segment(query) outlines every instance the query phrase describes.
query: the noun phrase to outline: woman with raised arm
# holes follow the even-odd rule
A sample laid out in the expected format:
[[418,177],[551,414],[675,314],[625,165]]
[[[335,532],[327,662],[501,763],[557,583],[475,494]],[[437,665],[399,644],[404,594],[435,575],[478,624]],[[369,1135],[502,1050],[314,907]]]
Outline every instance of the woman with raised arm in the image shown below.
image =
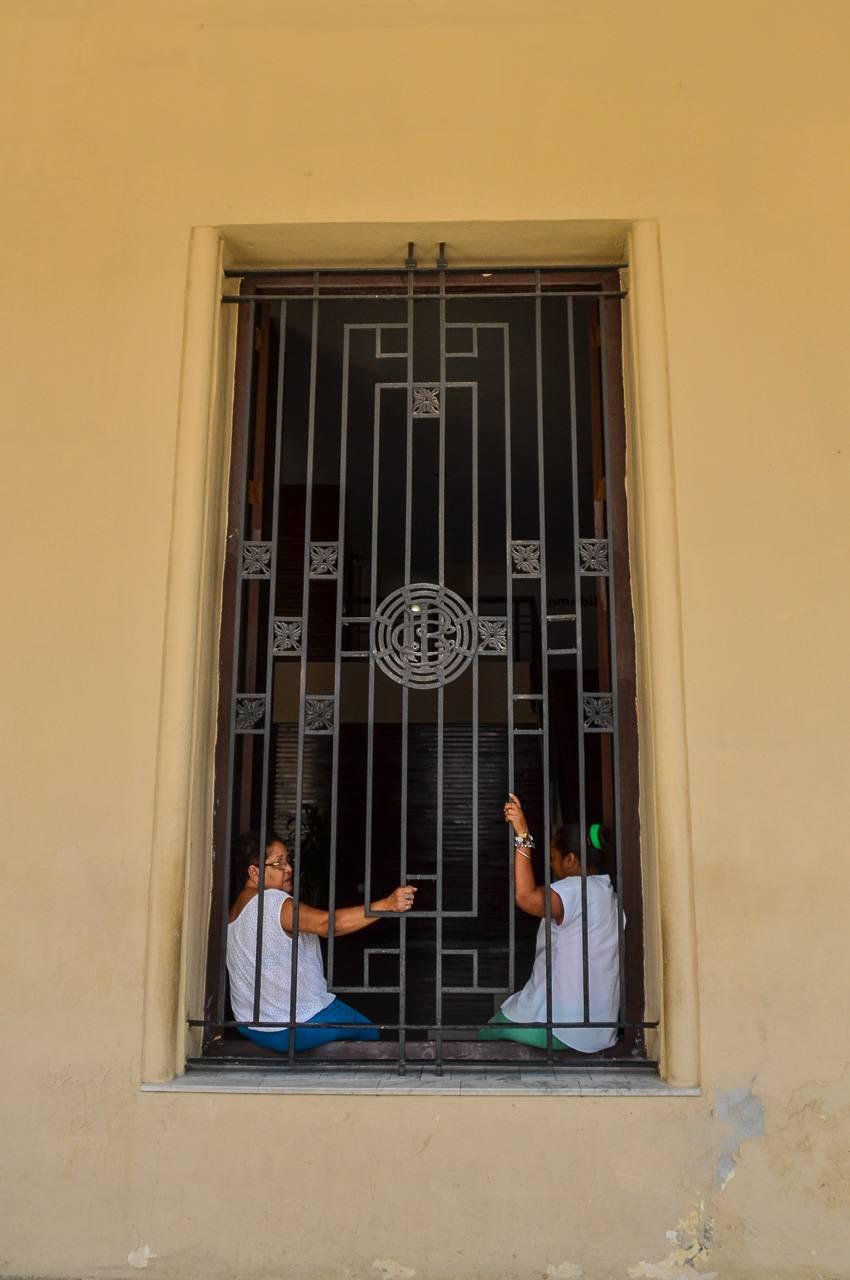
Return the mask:
[[[295,1029],[295,1051],[310,1049],[335,1040],[378,1040],[379,1031],[368,1018],[337,998],[328,990],[319,940],[331,931],[331,914],[301,902],[298,911],[298,944],[295,1021],[308,1024]],[[259,1022],[278,1023],[290,1021],[294,905],[292,897],[293,870],[286,845],[280,836],[271,832],[265,845],[262,948]],[[236,1020],[244,1024],[254,1021],[258,905],[261,857],[258,835],[250,831],[239,838],[240,867],[246,879],[230,910],[227,937],[227,964],[230,980],[231,1002]],[[333,914],[333,937],[344,936],[375,924],[380,917],[366,916],[366,905],[338,908]],[[283,1053],[289,1049],[289,1028],[265,1028],[239,1025],[240,1033],[260,1045]],[[388,897],[372,902],[371,909],[402,914],[411,910],[416,892],[414,885],[398,886]],[[356,1024],[335,1028],[331,1023]]]
[[[555,1026],[552,1041],[554,1049],[573,1049],[595,1054],[616,1044],[620,997],[617,901],[609,876],[600,872],[607,839],[606,829],[595,823],[588,832],[588,860],[586,880],[589,1022],[614,1024],[606,1026]],[[558,828],[551,838],[550,936],[552,1015],[553,1023],[581,1023],[585,1021],[583,967],[582,886],[580,831],[577,826]],[[540,1048],[547,1048],[546,1027],[513,1027],[513,1023],[547,1023],[546,931],[546,886],[537,884],[531,859],[534,841],[518,798],[512,793],[504,807],[504,817],[514,830],[514,878],[516,906],[540,920],[532,974],[523,988],[508,998],[489,1024],[480,1031],[481,1040],[509,1040]]]

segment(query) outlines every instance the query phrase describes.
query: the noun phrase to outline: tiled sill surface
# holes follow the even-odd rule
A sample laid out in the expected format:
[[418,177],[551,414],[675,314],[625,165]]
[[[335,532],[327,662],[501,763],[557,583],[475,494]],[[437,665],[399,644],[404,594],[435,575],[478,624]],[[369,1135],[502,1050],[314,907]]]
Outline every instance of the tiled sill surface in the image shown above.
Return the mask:
[[404,1094],[471,1096],[564,1096],[689,1097],[700,1096],[699,1088],[675,1088],[647,1071],[607,1071],[603,1069],[571,1072],[551,1071],[508,1072],[491,1069],[452,1071],[448,1069],[439,1077],[429,1070],[412,1065],[402,1077],[393,1072],[352,1067],[343,1072],[332,1066],[320,1070],[300,1071],[227,1070],[213,1067],[193,1069],[169,1082],[142,1085],[145,1092],[185,1093],[371,1095]]

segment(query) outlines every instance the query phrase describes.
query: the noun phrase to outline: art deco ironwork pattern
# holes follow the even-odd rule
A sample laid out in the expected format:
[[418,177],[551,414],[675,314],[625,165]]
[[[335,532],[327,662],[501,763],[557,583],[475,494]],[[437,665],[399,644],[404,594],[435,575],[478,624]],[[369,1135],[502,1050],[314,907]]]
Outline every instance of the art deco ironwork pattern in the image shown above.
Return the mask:
[[460,596],[444,587],[428,583],[415,583],[391,593],[378,607],[372,627],[372,648],[377,666],[395,682],[419,689],[435,689],[457,679],[472,661],[476,646],[475,620],[469,608]]
[[302,648],[302,623],[300,619],[294,619],[278,617],[274,619],[273,656],[295,656],[300,655]]
[[413,417],[440,417],[439,387],[413,387]]
[[305,701],[305,732],[312,734],[330,733],[333,729],[335,698],[331,696],[308,696]]
[[614,726],[613,697],[607,694],[583,694],[584,726],[586,730],[612,730]]
[[540,558],[541,554],[539,541],[513,541],[511,545],[511,554],[513,562],[515,575],[523,575],[531,577],[539,577],[541,572]]
[[389,956],[396,957],[399,961],[397,968],[400,972],[401,964],[401,950],[397,947],[384,947],[380,948],[367,948],[363,950],[362,978],[359,985],[348,985],[336,984],[334,990],[340,994],[365,993],[398,994],[398,982],[390,985],[372,981],[372,975],[370,971],[370,962],[373,956]]
[[239,695],[236,699],[235,707],[236,727],[237,731],[246,731],[254,729],[261,723],[265,714],[266,700],[264,696],[252,695]]
[[271,572],[272,546],[270,542],[257,541],[243,543],[242,550],[242,576],[247,578],[269,579]]
[[608,551],[608,541],[604,539],[579,539],[579,551],[581,570],[582,574],[590,576],[605,575],[609,572]]
[[480,617],[478,623],[479,638],[478,643],[479,654],[506,655],[508,646],[508,626],[506,618],[492,617]]
[[332,579],[337,578],[338,560],[338,542],[311,542],[310,547],[310,578],[315,579],[321,578]]
[[[411,1035],[432,1038],[439,1071],[447,1028],[476,1040],[477,1024],[452,1021],[451,1000],[479,1000],[478,1026],[524,977],[516,971],[517,938],[511,888],[513,842],[486,853],[499,861],[501,939],[477,940],[484,909],[479,897],[479,782],[487,762],[479,747],[485,724],[504,759],[503,795],[520,785],[517,753],[528,745],[524,777],[538,778],[539,795],[526,798],[541,816],[537,847],[545,850],[553,822],[571,805],[582,830],[586,829],[588,753],[610,750],[608,793],[620,884],[617,684],[609,513],[594,505],[607,456],[606,400],[585,390],[605,365],[605,291],[547,284],[546,271],[519,273],[506,290],[468,296],[443,270],[420,297],[412,270],[405,275],[407,292],[347,289],[318,274],[233,296],[252,332],[275,332],[277,345],[248,340],[242,397],[252,426],[234,460],[234,490],[260,538],[241,541],[236,569],[228,776],[221,781],[227,855],[240,829],[270,830],[274,735],[293,742],[290,806],[297,944],[301,875],[308,849],[324,848],[331,914],[343,858],[355,861],[367,914],[373,914],[375,861],[380,850],[398,850],[398,880],[420,886],[416,908],[384,931],[389,945],[362,949],[362,969],[341,977],[333,927],[326,948],[331,990],[396,1001],[381,1027],[398,1045],[398,1069],[404,1070]],[[415,741],[433,757],[434,794],[425,798],[435,843],[430,860],[411,861],[410,822],[419,797],[408,786]],[[445,767],[449,698],[472,747],[468,769],[450,777]],[[410,978],[414,940],[432,956],[427,1013],[416,1013]],[[555,380],[558,405],[545,393],[553,359],[542,350],[543,319],[559,307],[553,347],[563,352]],[[551,933],[543,928],[547,971],[546,1062],[558,1066],[551,988]],[[455,886],[446,856],[450,822],[462,830],[464,893]],[[220,961],[215,996],[203,1026],[227,1027],[226,974]],[[501,521],[498,547],[482,578],[480,550],[487,510]],[[561,434],[550,484],[547,473],[547,414]],[[253,447],[275,481],[262,489],[246,458]],[[290,368],[290,307],[297,309],[299,367]],[[583,930],[584,1024],[590,1024],[587,929]],[[452,465],[468,486],[452,505],[445,494]],[[299,949],[294,953],[288,1025],[295,1026]],[[401,743],[396,756],[375,744],[387,723]],[[541,858],[547,923],[551,923],[549,858]],[[430,306],[431,340],[420,339],[419,303]],[[262,385],[275,388],[259,406],[259,367],[272,349]],[[625,979],[620,922],[621,1024],[625,1025]],[[572,791],[553,779],[567,758]],[[228,904],[223,896],[220,952],[224,954]],[[578,375],[580,314],[586,370]],[[413,570],[428,556],[427,578]],[[348,546],[357,520],[358,551]],[[320,313],[331,317],[320,339]],[[342,814],[357,815],[343,832]],[[253,1020],[260,1020],[257,982]],[[296,1062],[292,1035],[287,1064]]]

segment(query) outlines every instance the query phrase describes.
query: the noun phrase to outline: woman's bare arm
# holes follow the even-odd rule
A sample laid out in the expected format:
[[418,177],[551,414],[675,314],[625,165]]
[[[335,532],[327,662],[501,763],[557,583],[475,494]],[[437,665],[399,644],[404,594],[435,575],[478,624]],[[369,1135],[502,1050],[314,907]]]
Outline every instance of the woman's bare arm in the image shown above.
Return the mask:
[[[518,907],[529,915],[539,918],[545,918],[546,912],[545,886],[536,884],[532,861],[528,851],[515,847],[514,860],[514,872],[515,900]],[[513,828],[515,834],[519,836],[527,836],[528,826],[518,798],[511,793],[509,802],[504,806],[505,819]],[[564,913],[563,903],[560,897],[554,890],[550,890],[551,900],[551,917],[558,925],[563,921]]]
[[[340,908],[334,912],[333,934],[337,937],[361,930],[375,923],[381,916],[366,916],[366,909],[364,905]],[[314,934],[326,938],[330,931],[330,913],[302,903],[299,905],[298,924],[299,932]],[[371,910],[378,911],[405,913],[411,909],[416,892],[416,886],[406,885],[397,888],[385,898],[374,901],[371,905]],[[292,898],[287,898],[281,908],[280,918],[282,928],[290,935],[293,931],[294,906]]]

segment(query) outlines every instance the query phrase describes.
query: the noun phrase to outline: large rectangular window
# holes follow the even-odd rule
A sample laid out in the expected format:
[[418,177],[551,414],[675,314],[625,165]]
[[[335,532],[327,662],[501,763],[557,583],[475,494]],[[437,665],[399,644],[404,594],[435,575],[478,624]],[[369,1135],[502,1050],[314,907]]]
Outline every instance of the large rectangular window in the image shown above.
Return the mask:
[[[608,1062],[643,1062],[644,1006],[633,625],[629,590],[619,274],[613,268],[247,274],[226,302],[240,311],[222,636],[212,913],[204,1029],[204,1059],[305,1067],[326,1063],[477,1064],[568,1069],[601,1057]],[[258,832],[261,861],[271,832],[282,833],[294,864],[290,1007],[272,1022],[292,1032],[296,1026],[301,905],[329,909],[378,900],[400,883],[417,887],[414,909],[359,932],[321,942],[329,989],[378,1025],[380,1041],[332,1043],[306,1052],[264,1050],[239,1034],[225,965],[228,913],[242,883],[231,852],[244,831]],[[604,828],[605,867],[615,891],[618,1006],[605,1018],[616,1044],[592,1055],[563,1048],[571,1029],[600,1027],[591,1005],[594,953],[587,880],[603,857],[596,847]],[[558,1019],[548,848],[557,829],[578,833],[578,1011]],[[478,1038],[478,1032],[531,975],[539,930],[545,1004],[528,1030],[543,1033],[539,1045]],[[537,842],[532,863],[546,903],[542,923],[514,905],[514,842],[502,815],[507,793],[518,794]],[[260,878],[258,959],[266,931],[279,928]]]

